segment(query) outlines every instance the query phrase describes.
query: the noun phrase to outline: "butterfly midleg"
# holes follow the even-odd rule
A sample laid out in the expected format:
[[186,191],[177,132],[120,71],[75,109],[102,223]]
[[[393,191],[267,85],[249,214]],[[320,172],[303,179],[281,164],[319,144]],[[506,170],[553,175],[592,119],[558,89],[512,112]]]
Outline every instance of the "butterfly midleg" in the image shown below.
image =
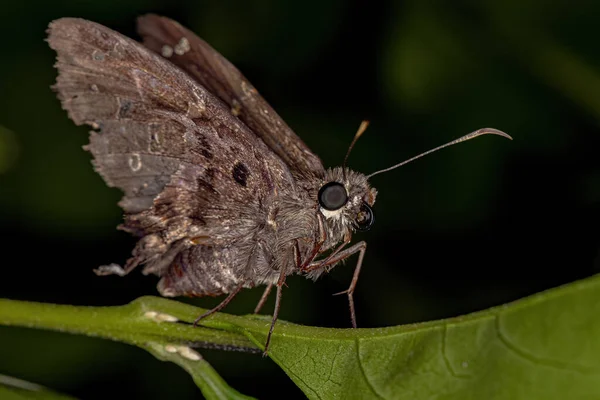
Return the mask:
[[281,269],[279,278],[277,284],[276,300],[275,305],[274,311],[271,324],[265,345],[265,349],[263,355],[264,356],[268,355],[268,350],[270,343],[271,338],[274,328],[275,324],[277,320],[281,304],[282,292],[282,288],[285,282],[286,274],[285,266],[281,268]]
[[271,291],[273,286],[273,284],[268,284],[259,301],[256,307],[255,306],[254,314],[258,314],[266,302]]

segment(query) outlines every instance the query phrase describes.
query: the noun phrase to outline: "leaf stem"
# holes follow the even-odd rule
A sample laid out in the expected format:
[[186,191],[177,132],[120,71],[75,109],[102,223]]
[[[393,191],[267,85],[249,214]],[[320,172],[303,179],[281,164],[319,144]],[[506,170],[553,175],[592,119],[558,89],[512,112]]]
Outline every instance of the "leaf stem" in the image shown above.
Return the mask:
[[[145,297],[123,306],[99,307],[60,305],[4,299],[0,299],[0,325],[16,326],[45,329],[104,338],[136,345],[152,342],[178,343],[193,347],[209,347],[235,349],[256,349],[255,345],[242,334],[202,327],[194,327],[187,323],[175,323],[164,319],[171,314],[161,309],[154,309],[144,301]],[[198,313],[203,311],[191,306],[186,306]]]

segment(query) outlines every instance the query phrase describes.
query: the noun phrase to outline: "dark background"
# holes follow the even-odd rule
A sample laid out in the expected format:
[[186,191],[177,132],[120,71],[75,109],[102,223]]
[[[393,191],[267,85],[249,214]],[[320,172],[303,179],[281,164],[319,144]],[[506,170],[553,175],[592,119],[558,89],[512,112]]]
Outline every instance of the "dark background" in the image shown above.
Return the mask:
[[[361,119],[371,119],[371,125],[350,156],[350,167],[369,174],[481,127],[492,126],[512,134],[514,141],[488,136],[446,150],[371,180],[379,191],[375,226],[370,232],[354,236],[369,243],[356,298],[359,326],[385,326],[449,317],[490,307],[599,272],[600,164],[598,160],[600,108],[600,50],[597,31],[599,1],[428,1],[379,2],[376,6],[357,1],[248,2],[244,1],[206,2],[102,0],[98,1],[4,2],[0,16],[0,217],[1,255],[0,297],[82,305],[119,305],[155,291],[156,278],[134,273],[124,278],[96,278],[91,269],[110,262],[122,263],[129,255],[135,239],[115,229],[120,220],[119,191],[107,188],[90,164],[90,155],[83,151],[88,128],[73,126],[49,87],[55,79],[54,54],[44,42],[46,25],[53,19],[66,16],[89,18],[135,38],[135,17],[150,11],[166,15],[191,28],[240,68],[265,97],[328,166],[339,165]],[[142,350],[108,341],[24,329],[0,328],[0,373],[34,381],[82,398],[98,399],[117,394],[138,398],[200,398],[189,376],[173,364],[159,362]],[[280,318],[304,324],[345,328],[350,325],[345,296],[331,297],[350,283],[354,261],[314,283],[299,277],[289,278]],[[248,354],[201,351],[230,384],[242,392],[264,398],[274,395],[290,398],[303,396],[270,360]],[[250,313],[261,294],[261,288],[242,293],[225,311],[232,313]],[[205,308],[217,303],[213,298],[192,301]],[[264,312],[272,312],[272,298]]]

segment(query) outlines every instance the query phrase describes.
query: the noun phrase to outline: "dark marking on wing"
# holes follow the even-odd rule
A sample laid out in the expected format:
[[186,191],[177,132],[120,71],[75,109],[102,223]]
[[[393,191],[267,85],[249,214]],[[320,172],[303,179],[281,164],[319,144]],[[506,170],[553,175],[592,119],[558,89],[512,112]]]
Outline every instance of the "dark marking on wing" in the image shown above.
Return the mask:
[[217,134],[219,138],[219,139],[223,140],[224,138],[228,136],[229,133],[228,128],[221,124],[218,124],[215,128]]
[[121,100],[119,111],[119,118],[129,118],[129,112],[132,106],[132,102],[128,100]]
[[[245,259],[254,242],[257,229],[256,217],[278,200],[272,188],[295,188],[293,175],[284,162],[253,132],[232,114],[229,107],[171,63],[138,43],[104,26],[81,19],[64,18],[51,22],[48,32],[48,43],[57,53],[58,80],[53,87],[70,118],[78,125],[91,125],[90,142],[85,148],[92,153],[94,166],[109,186],[121,189],[125,193],[119,204],[124,209],[124,222],[119,228],[140,237],[125,267],[126,274],[139,265],[144,265],[144,273],[163,277],[158,290],[165,296],[195,294],[199,295],[229,293],[244,276],[248,266]],[[263,182],[259,177],[268,165],[272,182]],[[218,278],[217,284],[206,283],[209,276]],[[172,264],[176,275],[168,275]],[[227,274],[222,274],[221,268],[227,268]]]
[[212,184],[208,181],[206,176],[202,177],[198,177],[196,184],[197,183],[198,190],[201,192],[213,194],[217,194],[218,193]]
[[250,173],[246,166],[243,163],[239,162],[234,166],[232,173],[232,175],[235,181],[241,185],[245,187],[247,186],[247,180]]
[[271,193],[274,191],[274,185],[273,180],[268,170],[266,169],[261,169],[261,174],[264,181],[267,185],[270,194]]
[[154,131],[151,124],[148,128],[149,132],[150,138],[149,142],[150,144],[149,150],[152,152],[159,152],[161,149],[161,138],[160,133],[158,129]]
[[205,173],[206,179],[207,177],[207,182],[212,183],[213,178],[214,179],[216,172],[216,171],[214,168],[210,167],[206,169]]
[[[183,53],[170,55],[169,60],[187,73],[194,79],[229,106],[230,113],[241,120],[275,152],[285,163],[294,175],[309,177],[322,177],[325,171],[320,160],[292,130],[241,73],[238,69],[208,44],[196,35],[176,22],[167,18],[150,14],[138,18],[138,32],[142,38],[145,46],[160,55],[164,46],[176,47],[183,37],[189,42],[189,49]],[[222,132],[217,128],[217,134],[223,139]]]
[[206,225],[206,220],[205,220],[201,210],[197,209],[195,212],[191,212],[187,217],[197,225],[201,226]]
[[197,138],[198,142],[197,146],[193,149],[192,150],[194,153],[202,155],[204,158],[208,159],[212,159],[213,157],[212,147],[206,137],[202,136],[198,136]]

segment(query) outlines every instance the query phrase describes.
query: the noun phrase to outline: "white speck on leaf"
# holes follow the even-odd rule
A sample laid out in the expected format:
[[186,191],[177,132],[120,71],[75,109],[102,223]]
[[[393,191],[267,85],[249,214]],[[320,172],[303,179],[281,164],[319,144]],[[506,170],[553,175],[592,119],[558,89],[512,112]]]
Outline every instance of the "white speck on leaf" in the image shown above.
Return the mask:
[[179,346],[178,350],[179,354],[185,358],[195,361],[197,361],[201,359],[201,355],[189,347],[185,346]]
[[197,361],[202,359],[201,355],[194,350],[187,346],[168,344],[163,348],[169,353],[177,353],[183,357],[193,361]]
[[144,316],[157,322],[176,322],[179,320],[176,317],[165,313],[162,313],[154,311],[147,311],[144,315]]
[[166,345],[165,348],[166,351],[170,353],[176,353],[178,350],[177,346],[173,345]]

